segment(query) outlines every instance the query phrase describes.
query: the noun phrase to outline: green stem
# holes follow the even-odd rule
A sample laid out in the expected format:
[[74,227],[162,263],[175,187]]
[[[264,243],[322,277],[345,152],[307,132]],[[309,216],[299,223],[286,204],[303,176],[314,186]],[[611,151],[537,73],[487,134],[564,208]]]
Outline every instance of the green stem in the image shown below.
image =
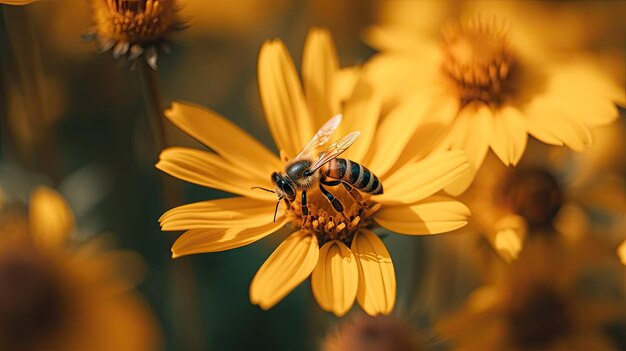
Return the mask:
[[[171,276],[169,280],[174,290],[172,294],[176,296],[173,308],[175,333],[179,335],[175,339],[181,341],[180,348],[186,350],[204,350],[204,340],[202,339],[201,320],[199,313],[197,290],[192,262],[188,260],[181,260],[171,266]],[[139,68],[141,81],[145,99],[148,122],[151,130],[153,153],[155,158],[167,145],[167,138],[162,97],[159,87],[157,73],[146,62],[142,61]],[[178,183],[164,173],[160,173],[160,179],[163,192],[163,198],[164,206],[168,209],[181,204],[182,196]]]

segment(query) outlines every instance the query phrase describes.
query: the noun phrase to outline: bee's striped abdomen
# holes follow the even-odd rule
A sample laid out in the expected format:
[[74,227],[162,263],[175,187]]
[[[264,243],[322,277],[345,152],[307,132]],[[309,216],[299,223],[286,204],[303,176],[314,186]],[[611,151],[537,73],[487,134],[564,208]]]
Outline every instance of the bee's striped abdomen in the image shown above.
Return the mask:
[[374,173],[365,167],[355,162],[346,159],[336,158],[329,162],[325,172],[325,176],[335,179],[341,180],[353,186],[363,192],[374,194],[381,194],[383,190],[382,184]]

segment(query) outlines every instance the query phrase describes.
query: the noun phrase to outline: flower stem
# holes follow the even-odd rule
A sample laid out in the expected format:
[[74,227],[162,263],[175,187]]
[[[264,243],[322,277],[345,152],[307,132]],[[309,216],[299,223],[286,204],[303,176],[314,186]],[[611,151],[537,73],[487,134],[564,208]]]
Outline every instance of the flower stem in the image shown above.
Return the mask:
[[[176,303],[173,307],[174,314],[175,334],[180,334],[175,338],[182,341],[181,349],[190,350],[204,350],[204,344],[202,339],[201,319],[198,313],[200,309],[198,305],[197,289],[192,261],[184,260],[172,265],[169,280],[176,283],[173,284],[175,290],[173,294],[177,296]],[[145,61],[141,61],[139,70],[149,124],[152,136],[152,154],[156,157],[167,144],[167,135],[163,110],[162,97],[159,87],[157,73]],[[179,205],[182,201],[182,195],[178,184],[161,172],[160,181],[163,192],[163,204],[166,209]]]

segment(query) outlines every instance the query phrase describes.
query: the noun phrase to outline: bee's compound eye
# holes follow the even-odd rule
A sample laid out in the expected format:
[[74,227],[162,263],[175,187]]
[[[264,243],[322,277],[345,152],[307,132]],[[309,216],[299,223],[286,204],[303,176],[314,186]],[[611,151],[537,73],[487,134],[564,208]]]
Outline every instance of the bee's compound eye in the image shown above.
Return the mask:
[[281,176],[277,172],[273,172],[271,175],[271,180],[272,184],[276,185],[283,180]]

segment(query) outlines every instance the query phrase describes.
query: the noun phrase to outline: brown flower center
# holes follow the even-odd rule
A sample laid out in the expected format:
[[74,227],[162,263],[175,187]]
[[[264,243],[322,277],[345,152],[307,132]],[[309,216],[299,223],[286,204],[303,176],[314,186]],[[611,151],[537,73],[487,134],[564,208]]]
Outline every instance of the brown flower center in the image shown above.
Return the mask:
[[30,342],[39,341],[48,336],[62,321],[65,300],[59,286],[58,277],[52,268],[52,263],[29,245],[16,246],[13,250],[3,250],[0,261],[0,349],[10,350],[26,349]]
[[523,296],[518,296],[515,301],[511,301],[511,307],[508,314],[509,329],[513,343],[521,348],[534,347],[545,347],[555,340],[568,332],[571,326],[571,319],[568,301],[560,294],[552,288],[545,286],[535,286]]
[[175,22],[175,0],[92,0],[97,28],[98,35],[103,38],[117,42],[124,42],[130,45],[155,42],[161,40],[164,35],[169,31]]
[[492,105],[500,103],[504,94],[510,89],[511,72],[514,64],[514,56],[508,41],[507,31],[504,25],[495,21],[487,22],[475,17],[456,23],[452,23],[444,27],[443,34],[444,71],[451,79],[460,96],[463,105],[477,100]]
[[552,228],[552,224],[562,205],[563,197],[559,184],[552,174],[542,169],[536,168],[518,168],[511,171],[511,174],[504,180],[500,203],[502,203],[513,212],[525,218],[531,232],[536,231],[540,231]]
[[294,228],[306,230],[315,233],[321,246],[326,242],[332,240],[339,240],[350,246],[352,240],[359,228],[363,228],[372,224],[371,216],[380,208],[380,204],[370,201],[370,195],[361,193],[354,189],[350,193],[341,185],[332,187],[326,186],[326,189],[343,204],[343,212],[337,212],[323,194],[316,187],[307,191],[307,199],[308,215],[303,215],[301,201],[292,202],[287,210],[287,216]]

